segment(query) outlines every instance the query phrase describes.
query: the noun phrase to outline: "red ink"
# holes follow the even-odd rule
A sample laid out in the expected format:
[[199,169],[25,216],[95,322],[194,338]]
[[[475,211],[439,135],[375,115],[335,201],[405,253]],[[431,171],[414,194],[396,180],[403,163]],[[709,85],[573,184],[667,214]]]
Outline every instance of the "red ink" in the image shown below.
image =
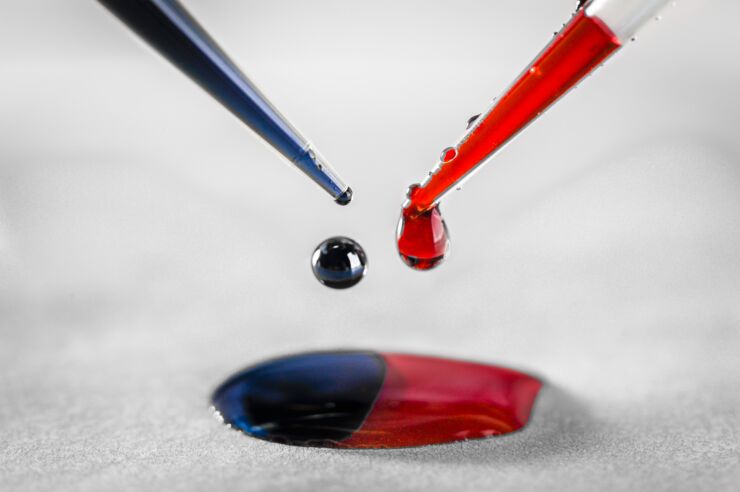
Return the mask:
[[338,443],[339,447],[362,448],[380,448],[418,446],[500,435],[516,431],[526,425],[536,397],[541,387],[541,382],[531,376],[509,369],[469,362],[421,356],[382,353],[386,368],[386,377],[374,406],[361,427],[348,439]]

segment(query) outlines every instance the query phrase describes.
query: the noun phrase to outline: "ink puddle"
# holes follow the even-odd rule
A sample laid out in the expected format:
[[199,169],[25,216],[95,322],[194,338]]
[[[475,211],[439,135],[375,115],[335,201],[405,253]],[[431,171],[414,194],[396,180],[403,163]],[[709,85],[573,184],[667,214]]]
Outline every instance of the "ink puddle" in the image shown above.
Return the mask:
[[538,379],[511,369],[464,361],[425,356],[363,351],[334,351],[305,353],[268,360],[235,374],[218,387],[211,396],[213,406],[225,423],[255,438],[291,445],[342,448],[393,448],[419,446],[501,435],[517,431],[526,425],[542,384]]

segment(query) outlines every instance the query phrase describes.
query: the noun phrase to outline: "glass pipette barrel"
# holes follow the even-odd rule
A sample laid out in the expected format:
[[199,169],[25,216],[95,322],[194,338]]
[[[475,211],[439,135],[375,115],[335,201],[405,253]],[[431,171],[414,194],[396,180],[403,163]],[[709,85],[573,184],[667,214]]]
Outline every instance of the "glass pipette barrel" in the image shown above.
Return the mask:
[[98,0],[141,37],[222,104],[287,159],[333,197],[338,204],[345,205],[351,200],[352,190],[346,185],[318,151],[273,105],[250,80],[246,77],[180,3],[175,0]]
[[450,191],[456,188],[516,135],[623,45],[626,40],[630,39],[642,24],[653,17],[668,0],[593,0],[585,3],[565,26],[505,92],[480,116],[471,118],[468,130],[455,145],[444,150],[436,167],[423,182],[410,188],[403,215],[416,215],[430,210]]

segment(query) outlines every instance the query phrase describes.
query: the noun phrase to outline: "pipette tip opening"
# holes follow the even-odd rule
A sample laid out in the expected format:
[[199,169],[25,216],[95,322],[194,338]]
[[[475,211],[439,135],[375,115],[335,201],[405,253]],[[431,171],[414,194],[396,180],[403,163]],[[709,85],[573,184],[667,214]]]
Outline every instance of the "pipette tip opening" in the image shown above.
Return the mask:
[[347,189],[335,199],[336,203],[342,206],[344,206],[348,205],[351,201],[353,196],[353,192],[351,188],[347,186]]

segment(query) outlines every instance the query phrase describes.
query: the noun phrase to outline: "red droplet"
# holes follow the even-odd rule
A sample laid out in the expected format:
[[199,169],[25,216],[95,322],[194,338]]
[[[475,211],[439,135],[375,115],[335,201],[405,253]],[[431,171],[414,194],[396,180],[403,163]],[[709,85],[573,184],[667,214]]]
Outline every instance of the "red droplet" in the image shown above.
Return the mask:
[[449,238],[447,228],[438,206],[424,212],[416,212],[410,207],[403,209],[397,232],[397,244],[399,253],[404,262],[411,267],[418,270],[429,270],[441,263],[449,249]]
[[385,379],[374,405],[361,427],[348,439],[338,443],[338,447],[357,448],[380,448],[418,446],[505,434],[518,430],[527,424],[535,400],[542,385],[540,381],[528,375],[509,369],[476,363],[422,356],[382,353],[386,368]]
[[451,161],[455,158],[457,154],[457,150],[453,147],[449,147],[445,149],[444,149],[442,153],[440,158],[441,162],[446,163],[450,162]]

